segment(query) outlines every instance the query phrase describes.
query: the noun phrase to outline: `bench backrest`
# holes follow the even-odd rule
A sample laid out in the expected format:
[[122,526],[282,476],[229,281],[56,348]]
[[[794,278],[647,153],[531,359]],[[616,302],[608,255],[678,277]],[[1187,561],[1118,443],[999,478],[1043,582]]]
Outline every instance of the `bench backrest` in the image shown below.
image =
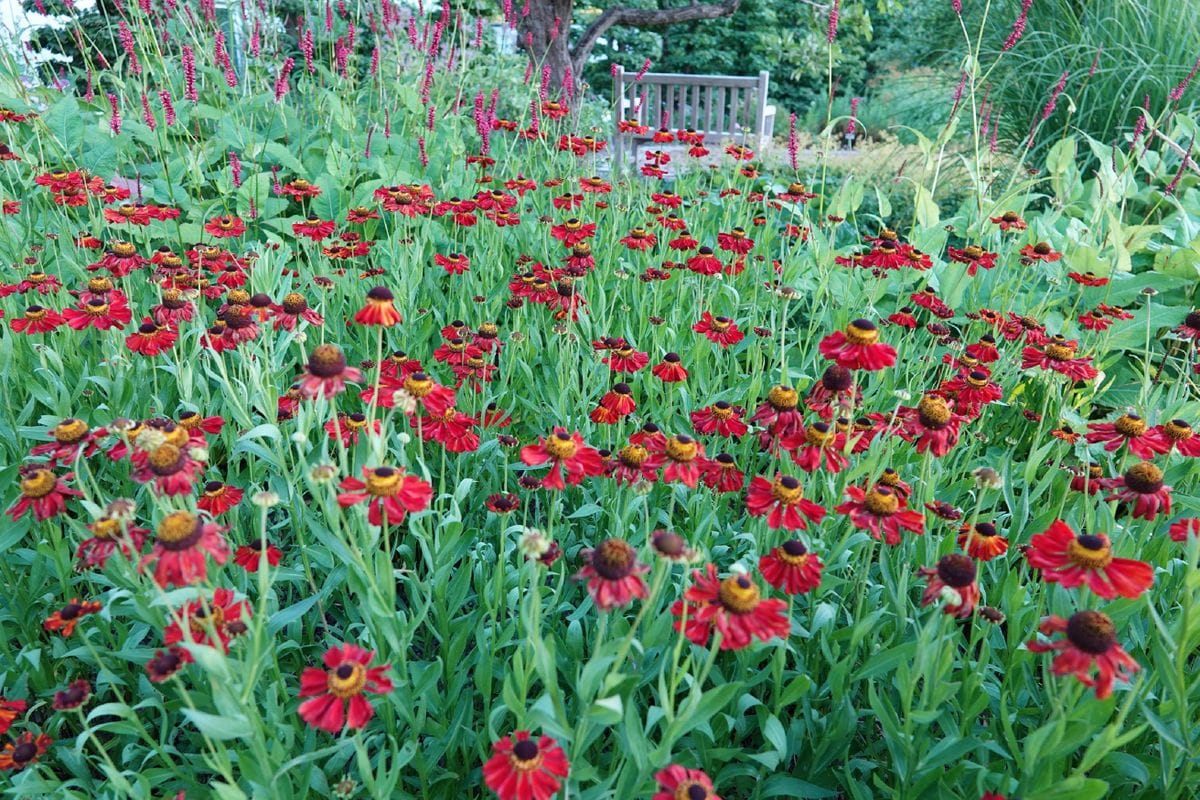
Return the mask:
[[652,130],[647,138],[664,125],[673,131],[688,128],[709,134],[711,138],[731,137],[739,140],[745,128],[756,138],[765,133],[769,72],[763,71],[756,77],[659,73],[645,73],[640,78],[618,66],[614,74],[614,113],[617,119],[635,119]]

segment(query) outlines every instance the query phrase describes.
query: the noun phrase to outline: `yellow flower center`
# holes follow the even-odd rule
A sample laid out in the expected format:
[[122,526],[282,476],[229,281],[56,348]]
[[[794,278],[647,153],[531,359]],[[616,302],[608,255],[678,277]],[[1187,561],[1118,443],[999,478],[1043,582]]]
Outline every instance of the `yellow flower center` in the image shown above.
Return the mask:
[[1162,426],[1163,432],[1168,438],[1174,442],[1184,441],[1192,438],[1194,432],[1192,428],[1186,421],[1179,419],[1175,419]]
[[94,522],[91,528],[91,532],[94,538],[107,540],[116,538],[120,530],[120,525],[115,519],[109,518],[104,518]]
[[640,445],[629,445],[622,448],[618,453],[618,457],[624,465],[635,468],[641,467],[648,458],[648,451]]
[[399,470],[389,467],[378,467],[370,471],[366,478],[366,491],[374,497],[388,497],[395,496],[399,491],[402,478],[402,474]]
[[56,488],[57,479],[53,472],[47,469],[37,469],[21,479],[20,483],[22,494],[26,497],[35,499],[47,496]]
[[168,549],[184,549],[195,541],[202,528],[198,517],[186,511],[179,511],[169,514],[160,521],[157,530],[157,541]]
[[1050,359],[1058,361],[1064,361],[1069,360],[1075,357],[1075,347],[1062,343],[1053,343],[1045,347],[1045,353]]
[[1113,560],[1110,546],[1099,536],[1088,534],[1081,534],[1071,541],[1067,550],[1067,558],[1074,564],[1085,569],[1102,569],[1108,566]]
[[671,460],[682,463],[688,463],[692,461],[697,457],[698,449],[696,442],[689,437],[681,435],[672,437],[667,440],[665,447],[665,453]]
[[856,320],[847,327],[845,333],[846,338],[851,344],[858,345],[868,345],[876,343],[879,337],[879,332],[876,326],[872,323],[866,320]]
[[951,412],[947,402],[944,398],[934,395],[925,395],[919,403],[918,408],[918,413],[921,423],[927,427],[940,427],[945,425],[951,420]]
[[414,373],[405,378],[403,387],[409,394],[418,399],[428,396],[434,390],[434,384],[432,380],[427,377],[422,373]]
[[731,576],[721,582],[719,590],[719,600],[726,610],[736,614],[747,614],[753,612],[761,602],[760,588],[745,574]]
[[836,435],[836,431],[832,430],[826,423],[817,423],[807,428],[805,432],[806,443],[811,446],[824,447],[832,443]]
[[154,473],[164,476],[173,474],[181,469],[183,453],[178,447],[170,444],[162,444],[151,452],[148,458],[149,466]]
[[1136,437],[1144,434],[1147,428],[1146,422],[1140,417],[1136,415],[1126,414],[1118,418],[1114,424],[1115,430],[1123,436],[1132,437]]
[[109,248],[112,253],[120,257],[129,257],[136,254],[136,247],[131,243],[122,241],[118,241],[110,244]]
[[84,438],[89,429],[88,425],[80,419],[69,418],[59,423],[55,428],[53,432],[56,441],[60,443],[69,444],[77,442]]
[[572,458],[578,450],[578,446],[570,435],[565,433],[557,433],[546,439],[544,446],[546,450],[554,460],[564,460]]
[[772,483],[771,492],[773,497],[779,502],[790,505],[797,503],[803,498],[803,489],[798,480],[790,476],[785,476]]
[[344,700],[356,696],[362,692],[366,683],[366,669],[362,664],[355,662],[351,663],[344,663],[328,673],[327,680],[328,692],[338,698]]
[[888,487],[877,487],[865,495],[863,504],[867,511],[876,516],[889,516],[899,511],[899,499]]
[[797,407],[799,398],[798,394],[793,388],[777,385],[769,391],[767,399],[772,408],[778,411],[791,410]]

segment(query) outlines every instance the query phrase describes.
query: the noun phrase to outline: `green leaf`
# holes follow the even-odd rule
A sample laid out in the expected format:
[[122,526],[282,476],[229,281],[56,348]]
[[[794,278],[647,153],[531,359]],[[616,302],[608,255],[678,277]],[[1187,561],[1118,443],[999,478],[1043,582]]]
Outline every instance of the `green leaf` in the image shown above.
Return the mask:
[[196,727],[204,735],[217,740],[226,740],[242,738],[249,738],[252,734],[252,728],[247,718],[243,715],[233,716],[211,714],[194,709],[185,708],[181,711]]

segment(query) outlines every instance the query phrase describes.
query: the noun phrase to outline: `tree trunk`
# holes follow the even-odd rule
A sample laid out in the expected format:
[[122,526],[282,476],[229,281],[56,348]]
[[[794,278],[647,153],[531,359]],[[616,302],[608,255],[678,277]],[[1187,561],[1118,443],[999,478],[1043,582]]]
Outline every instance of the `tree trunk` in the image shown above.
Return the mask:
[[[526,46],[534,66],[533,80],[540,83],[542,69],[549,68],[549,85],[553,92],[562,89],[567,73],[573,68],[569,42],[570,27],[573,11],[573,0],[532,0],[529,4],[529,14],[520,21],[521,46]],[[578,88],[580,77],[572,72],[572,84]]]

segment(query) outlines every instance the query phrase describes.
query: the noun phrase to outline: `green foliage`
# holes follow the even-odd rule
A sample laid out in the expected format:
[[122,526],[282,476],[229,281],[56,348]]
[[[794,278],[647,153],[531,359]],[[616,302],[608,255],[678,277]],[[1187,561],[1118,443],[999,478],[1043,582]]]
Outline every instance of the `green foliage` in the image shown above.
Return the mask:
[[[1009,144],[1023,143],[1046,105],[1051,91],[1064,71],[1070,73],[1068,85],[1046,129],[1076,128],[1103,143],[1120,141],[1135,127],[1144,98],[1149,97],[1150,114],[1158,115],[1171,104],[1167,95],[1188,74],[1200,53],[1200,26],[1180,23],[1200,15],[1198,0],[1099,0],[1084,3],[1073,0],[1039,0],[1031,5],[1025,34],[1013,49],[1003,55],[1000,67],[989,76],[989,98],[1001,114],[1001,133]],[[963,33],[949,3],[942,0],[917,0],[907,13],[888,19],[876,58],[903,64],[920,63],[945,67],[952,82],[964,60]],[[1017,11],[1013,4],[991,4],[984,31],[981,61],[990,62],[1010,35]],[[972,37],[978,32],[985,3],[965,2],[963,16]],[[1185,111],[1197,106],[1200,84],[1194,84],[1175,107]],[[1042,136],[1034,145],[1040,152],[1057,140],[1054,136]],[[1088,76],[1095,61],[1095,73]]]

